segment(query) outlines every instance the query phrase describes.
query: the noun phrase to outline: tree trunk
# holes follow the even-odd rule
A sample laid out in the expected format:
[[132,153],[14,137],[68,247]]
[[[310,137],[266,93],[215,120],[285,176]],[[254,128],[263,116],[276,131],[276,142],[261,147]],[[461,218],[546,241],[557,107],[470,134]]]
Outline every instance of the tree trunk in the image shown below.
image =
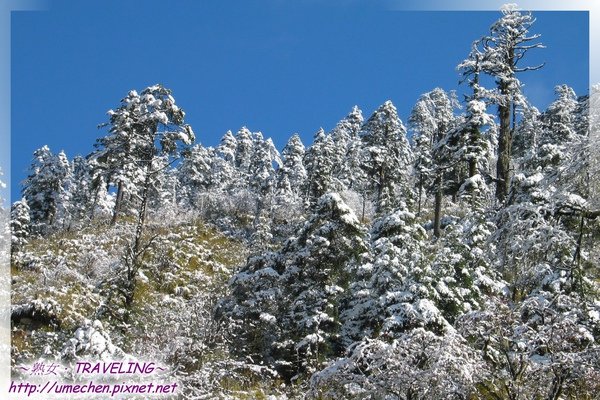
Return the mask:
[[[511,108],[514,114],[514,103],[509,84],[506,79],[501,79],[499,85],[501,100],[499,107],[500,130],[498,144],[497,178],[496,193],[496,197],[501,203],[505,200],[509,191],[510,175],[510,162],[512,143]],[[515,50],[512,46],[508,51],[506,62],[510,67],[510,70],[513,71],[515,66]],[[513,123],[515,116],[513,115]],[[511,78],[514,76],[511,73]]]
[[361,222],[365,223],[365,211],[367,198],[366,193],[366,189],[363,188],[362,195],[362,211]]
[[378,175],[377,189],[376,206],[376,213],[379,214],[382,212],[382,201],[384,186],[386,182],[385,172],[384,167],[382,164],[379,168],[377,175]]
[[142,237],[145,224],[146,213],[151,175],[150,166],[146,168],[144,184],[142,189],[141,202],[133,245],[131,257],[128,261],[127,270],[127,279],[125,293],[125,302],[128,307],[133,303],[138,271],[140,267],[140,258],[142,251]]
[[419,184],[418,205],[418,209],[417,216],[420,216],[421,212],[422,199],[423,183],[423,174],[422,171],[419,175]]
[[507,89],[502,89],[506,104],[499,105],[500,128],[498,142],[498,153],[497,168],[496,197],[500,202],[504,201],[508,194],[509,182],[510,161],[512,141],[512,134],[510,124],[511,107],[508,100]]
[[136,229],[134,249],[135,254],[137,255],[141,249],[141,240],[145,224],[146,212],[148,200],[149,190],[151,179],[151,174],[150,167],[147,167],[145,177],[144,185],[142,190],[141,203],[138,217],[138,221]]
[[435,180],[435,191],[436,189],[435,196],[434,224],[433,230],[434,228],[434,236],[438,238],[441,236],[441,222],[442,200],[443,195],[442,190],[442,177],[438,174]]
[[115,201],[115,205],[111,222],[111,225],[113,225],[117,222],[118,216],[122,207],[123,198],[124,194],[123,185],[122,181],[119,181],[118,185],[116,198]]
[[[476,148],[481,135],[480,131],[480,127],[478,125],[474,125],[471,130],[469,140],[472,151]],[[480,100],[479,87],[479,69],[475,73],[472,86],[473,88],[473,100]],[[477,174],[477,158],[471,157],[468,162],[469,178],[470,178]]]
[[469,166],[469,179],[477,174],[477,160],[474,158],[473,158],[469,160],[468,168]]
[[579,293],[582,298],[584,298],[585,292],[584,294],[583,276],[581,268],[581,257],[582,247],[585,225],[585,220],[584,215],[581,215],[580,220],[579,233],[578,237],[573,261],[573,265],[570,276],[573,283],[576,289]]

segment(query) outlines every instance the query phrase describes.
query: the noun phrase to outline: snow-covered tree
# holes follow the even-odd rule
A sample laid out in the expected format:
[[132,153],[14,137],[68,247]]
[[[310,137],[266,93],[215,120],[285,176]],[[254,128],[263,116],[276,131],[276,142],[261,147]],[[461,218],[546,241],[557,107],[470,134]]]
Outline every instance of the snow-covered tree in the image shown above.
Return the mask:
[[277,171],[278,175],[278,186],[285,191],[289,193],[290,197],[295,196],[300,197],[303,193],[303,188],[305,187],[307,176],[307,172],[304,164],[305,148],[298,134],[294,134],[290,138],[287,143],[282,152],[283,158],[283,166]]
[[239,172],[236,168],[235,158],[236,154],[237,142],[231,131],[228,131],[222,138],[220,143],[216,150],[217,157],[213,157],[212,167],[213,187],[226,191],[230,189],[235,184],[239,178]]
[[315,134],[313,143],[305,153],[304,163],[307,173],[307,179],[305,199],[308,204],[314,204],[323,195],[333,188],[333,172],[335,148],[331,136],[326,135],[322,128]]
[[493,155],[493,144],[495,140],[495,122],[493,116],[487,112],[487,104],[490,100],[485,97],[490,92],[480,85],[480,76],[482,72],[484,56],[477,47],[478,42],[474,42],[470,55],[458,67],[462,75],[468,82],[472,92],[467,98],[466,114],[463,120],[453,129],[449,132],[447,141],[450,146],[452,158],[458,162],[462,161],[468,164],[467,181],[461,182],[459,191],[463,198],[467,196],[473,205],[483,200],[481,191],[477,192],[481,185],[473,185],[472,181],[477,180],[481,183],[485,182],[475,176],[479,175],[489,175],[489,164]]
[[377,213],[382,213],[391,209],[395,206],[399,196],[404,202],[412,200],[412,194],[408,184],[413,155],[406,136],[406,130],[399,117],[396,109],[391,101],[387,101],[378,108],[362,127],[360,134],[363,144],[363,160],[362,167],[365,172],[371,189],[374,195]]
[[557,99],[551,104],[541,117],[542,127],[542,132],[539,138],[539,146],[537,152],[537,165],[546,169],[554,167],[567,157],[570,149],[575,145],[576,140],[582,138],[577,132],[577,117],[576,112],[579,105],[574,90],[566,85],[560,85],[555,88]]
[[420,328],[392,340],[374,339],[366,339],[358,343],[350,349],[348,356],[333,361],[324,369],[311,377],[311,394],[316,398],[341,399],[353,398],[366,399],[379,398],[410,399],[433,399],[442,398],[451,399],[470,398],[475,396],[478,383],[487,377],[481,373],[482,359],[462,336],[453,332],[440,336]]
[[575,238],[560,221],[552,216],[551,194],[544,185],[545,179],[541,172],[530,175],[518,174],[514,176],[514,183],[509,206],[500,210],[496,217],[497,230],[494,234],[494,240],[498,247],[497,267],[509,284],[512,298],[518,300],[528,293],[538,290],[562,277],[566,277],[573,265],[573,256],[576,245]]
[[10,224],[11,232],[11,255],[15,255],[20,252],[27,243],[30,235],[30,210],[25,199],[14,202],[11,208]]
[[222,158],[227,162],[235,166],[237,143],[236,139],[233,135],[231,131],[227,131],[221,139],[220,143],[217,149],[218,154]]
[[259,256],[250,257],[242,268],[229,281],[229,295],[221,301],[217,309],[217,318],[223,318],[229,326],[229,334],[233,351],[242,357],[246,357],[258,364],[266,362],[274,365],[277,357],[277,349],[272,345],[281,335],[282,326],[278,321],[281,311],[282,287],[280,283],[280,276],[283,271],[284,265],[281,255],[271,252],[266,252]]
[[498,91],[495,100],[498,106],[499,126],[496,192],[496,196],[499,201],[503,201],[508,194],[510,185],[510,170],[514,123],[516,119],[516,106],[524,103],[521,93],[521,85],[517,77],[518,73],[539,69],[543,65],[533,66],[523,66],[521,61],[530,50],[544,46],[536,42],[540,35],[536,34],[530,35],[529,32],[535,21],[531,13],[521,13],[515,4],[507,4],[501,8],[502,17],[491,26],[489,35],[483,38],[483,71],[496,79]]
[[271,139],[264,140],[262,134],[258,133],[255,137],[254,150],[249,167],[249,187],[263,200],[272,194],[275,184],[275,175],[274,162],[278,159],[279,154],[275,148]]
[[414,165],[414,172],[416,176],[417,189],[418,193],[417,209],[417,213],[420,214],[422,209],[423,197],[425,189],[433,184],[432,178],[434,173],[431,142],[427,135],[419,134],[415,134],[412,139],[413,141]]
[[215,157],[211,148],[206,148],[200,144],[196,144],[186,151],[183,155],[182,161],[178,167],[179,195],[179,202],[184,205],[198,209],[202,208],[203,200],[203,194],[210,188],[217,184],[215,180],[213,165]]
[[530,104],[526,104],[523,108],[521,119],[515,129],[513,144],[513,154],[518,170],[522,171],[527,170],[534,170],[538,153],[539,143],[542,133],[542,129],[541,114],[537,108]]
[[22,194],[30,209],[32,233],[39,234],[48,232],[55,223],[62,223],[66,217],[65,210],[68,200],[68,195],[65,191],[64,185],[71,173],[70,164],[63,151],[55,156],[46,145],[34,152],[34,159],[29,169],[29,174],[23,183]]
[[194,133],[189,125],[184,122],[185,113],[175,103],[170,91],[159,84],[144,89],[139,95],[134,89],[122,100],[119,108],[109,111],[110,121],[106,125],[110,126],[109,134],[97,141],[98,149],[94,156],[100,166],[110,177],[112,183],[117,185],[117,193],[112,223],[116,222],[120,210],[125,188],[124,183],[128,178],[126,172],[134,170],[138,180],[139,206],[137,210],[137,223],[132,245],[124,258],[124,288],[126,305],[131,305],[140,266],[140,258],[143,252],[142,238],[146,222],[147,209],[154,181],[170,162],[159,162],[179,156],[180,150],[190,146],[195,139]]
[[[416,312],[408,312],[410,308],[422,310],[424,305],[430,306],[428,301],[421,303],[418,286],[409,277],[418,275],[428,266],[424,250],[426,235],[424,230],[415,220],[415,215],[404,206],[375,221],[371,234],[371,256],[356,265],[352,271],[353,277],[344,309],[341,314],[343,322],[342,339],[348,345],[365,337],[373,337],[384,332],[388,335],[407,330],[418,324]],[[432,321],[423,320],[423,324],[429,325]],[[427,312],[427,316],[438,317]]]
[[283,164],[276,172],[277,183],[276,184],[274,204],[272,209],[273,227],[275,231],[283,237],[289,236],[296,225],[304,215],[304,197],[306,192],[307,180],[307,172],[304,164],[305,148],[299,136],[295,133],[288,141],[282,152],[283,158]]
[[296,237],[289,239],[278,253],[269,253],[251,259],[230,282],[231,296],[222,303],[219,312],[230,318],[235,334],[233,339],[239,353],[270,364],[274,367],[288,380],[298,373],[314,372],[326,358],[341,351],[339,340],[340,321],[338,315],[339,301],[348,283],[347,264],[358,257],[366,249],[362,238],[364,234],[357,218],[337,194],[329,193],[319,199],[310,218],[298,232]]
[[419,99],[413,108],[409,120],[410,127],[415,141],[417,137],[421,138],[424,143],[429,146],[430,150],[435,148],[436,144],[442,140],[450,127],[452,127],[455,119],[454,111],[458,106],[458,102],[454,93],[448,93],[440,88],[436,88],[431,91],[421,95]]
[[71,173],[66,180],[64,184],[64,190],[68,195],[68,199],[64,202],[63,211],[64,216],[63,227],[66,229],[73,229],[80,228],[87,225],[90,221],[98,215],[106,214],[100,210],[96,210],[98,203],[102,203],[107,201],[106,196],[105,186],[98,181],[94,179],[93,171],[94,165],[87,159],[80,156],[76,156],[71,163]]
[[352,189],[359,175],[360,165],[356,159],[359,155],[356,151],[357,148],[356,143],[360,143],[359,133],[364,120],[361,110],[355,105],[351,112],[334,127],[329,133],[332,139],[335,150],[334,159],[333,176],[348,189]]
[[486,378],[479,381],[479,392],[491,398],[526,399],[540,397],[551,399],[593,397],[592,393],[597,393],[599,386],[597,378],[600,373],[600,366],[597,361],[598,349],[596,344],[598,323],[598,307],[567,295],[556,293],[534,293],[523,301],[517,304],[496,300],[487,305],[485,310],[468,313],[457,322],[458,331],[480,352],[484,363],[479,365],[478,375]]
[[437,88],[422,95],[413,109],[409,120],[414,133],[415,153],[415,170],[417,177],[419,192],[419,205],[418,212],[420,212],[421,196],[424,188],[435,192],[434,217],[434,233],[438,238],[441,233],[441,219],[444,190],[448,185],[445,181],[445,176],[454,179],[453,173],[455,162],[452,158],[448,143],[448,134],[450,129],[454,127],[456,118],[453,111],[458,105],[455,95],[446,93],[443,89]]
[[356,216],[337,194],[327,193],[319,199],[311,216],[295,238],[286,243],[282,251],[286,258],[286,264],[281,276],[281,284],[287,288],[283,301],[284,307],[280,320],[285,334],[276,345],[281,347],[287,354],[286,359],[295,361],[290,372],[316,372],[326,358],[339,353],[343,350],[339,335],[341,323],[339,317],[340,300],[348,285],[348,264],[356,260],[367,249],[363,240],[364,232]]
[[179,148],[191,145],[195,139],[194,133],[189,125],[184,122],[185,112],[176,105],[170,90],[160,85],[154,85],[145,89],[140,93],[134,90],[130,91],[126,97],[121,100],[121,105],[115,110],[108,110],[110,121],[100,126],[110,126],[108,135],[98,139],[96,144],[97,150],[93,155],[106,177],[107,182],[115,186],[117,190],[113,220],[113,224],[117,219],[122,208],[125,195],[128,190],[128,185],[132,185],[129,191],[138,190],[141,203],[138,209],[138,216],[145,216],[148,190],[155,172],[151,167],[155,157],[166,156],[172,157],[178,155]]
[[236,149],[235,152],[235,165],[244,175],[248,174],[252,158],[254,151],[254,145],[253,134],[245,127],[243,127],[236,133],[235,138]]

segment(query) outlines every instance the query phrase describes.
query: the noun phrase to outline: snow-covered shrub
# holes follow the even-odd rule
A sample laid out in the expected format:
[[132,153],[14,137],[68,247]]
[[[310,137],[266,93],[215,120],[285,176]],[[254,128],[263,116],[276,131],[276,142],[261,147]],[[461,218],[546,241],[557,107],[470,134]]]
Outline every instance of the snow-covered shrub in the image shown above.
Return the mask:
[[123,351],[113,344],[109,334],[104,328],[101,322],[97,320],[92,321],[85,319],[82,324],[74,333],[73,337],[65,343],[61,353],[62,358],[66,360],[81,359],[87,360],[92,359],[106,360],[109,361],[117,358],[121,358],[125,355]]
[[349,351],[349,356],[332,361],[329,366],[311,377],[311,392],[313,396],[335,399],[402,399],[417,398],[421,399],[466,398],[475,393],[475,387],[479,380],[485,378],[481,374],[482,361],[480,355],[468,345],[467,341],[454,331],[440,336],[419,327],[390,341],[381,339],[366,339],[353,345]]

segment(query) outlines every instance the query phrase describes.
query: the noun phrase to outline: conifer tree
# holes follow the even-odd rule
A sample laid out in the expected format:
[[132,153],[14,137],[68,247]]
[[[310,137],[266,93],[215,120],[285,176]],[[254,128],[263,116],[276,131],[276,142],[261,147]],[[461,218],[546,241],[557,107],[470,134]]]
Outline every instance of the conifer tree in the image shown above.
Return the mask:
[[539,69],[544,65],[532,66],[522,66],[521,60],[525,57],[529,50],[544,47],[539,43],[535,43],[540,36],[536,34],[530,35],[529,32],[535,21],[531,13],[521,13],[513,3],[501,7],[502,17],[491,26],[490,35],[483,38],[483,71],[495,78],[498,92],[495,100],[498,106],[499,125],[498,148],[498,157],[496,169],[496,196],[499,201],[504,201],[509,191],[510,183],[510,170],[513,136],[515,126],[517,106],[524,104],[521,92],[521,85],[517,77],[518,73]]
[[447,185],[444,181],[445,176],[453,176],[452,172],[455,164],[451,157],[451,153],[447,144],[449,131],[456,123],[454,113],[457,103],[454,95],[446,93],[443,89],[437,88],[432,91],[422,95],[412,111],[410,119],[411,126],[415,134],[415,148],[418,157],[415,168],[418,175],[419,196],[423,187],[428,184],[428,188],[435,193],[434,218],[433,222],[434,228],[434,235],[438,238],[441,234],[441,219],[444,190]]
[[25,199],[23,197],[21,200],[14,202],[11,208],[10,224],[11,234],[11,255],[13,259],[17,253],[19,253],[28,242],[30,234],[30,210]]
[[116,110],[109,110],[110,122],[101,125],[101,127],[109,126],[109,134],[97,140],[97,151],[93,156],[107,177],[107,181],[117,187],[117,193],[112,223],[116,222],[122,207],[127,183],[132,183],[141,188],[139,196],[141,200],[138,214],[142,226],[145,217],[148,193],[153,176],[157,173],[150,168],[155,157],[166,156],[173,157],[179,154],[179,147],[191,145],[195,139],[192,128],[184,122],[185,112],[176,105],[170,90],[158,84],[144,89],[139,95],[135,90],[130,91]]
[[356,179],[356,171],[352,170],[359,165],[353,166],[352,159],[356,155],[351,153],[355,150],[355,143],[360,140],[359,133],[362,125],[364,121],[361,110],[355,105],[351,112],[334,127],[329,134],[331,136],[335,150],[334,159],[333,176],[343,185],[347,188],[352,188]]
[[541,114],[537,108],[528,103],[523,107],[522,116],[515,130],[513,145],[513,156],[518,170],[522,171],[527,170],[535,169],[534,166],[538,152],[539,143],[542,133],[542,127]]
[[[115,223],[119,214],[124,192],[123,177],[126,171],[135,171],[138,176],[140,191],[135,235],[129,252],[125,256],[125,271],[123,272],[125,301],[128,306],[132,304],[140,263],[140,257],[143,252],[142,238],[153,180],[166,167],[158,162],[160,158],[165,157],[170,160],[179,156],[181,148],[185,149],[193,143],[195,137],[191,127],[184,122],[185,113],[175,103],[170,91],[159,84],[144,89],[139,95],[134,89],[122,100],[119,108],[109,111],[110,121],[103,126],[110,126],[108,135],[97,140],[98,151],[93,155],[101,168],[109,173],[117,187],[117,195],[112,222]],[[112,174],[117,173],[116,180]]]
[[282,152],[283,158],[283,166],[277,171],[279,178],[278,186],[286,191],[291,195],[299,197],[303,194],[303,188],[305,187],[307,176],[307,172],[304,164],[305,148],[298,134],[294,134],[290,138],[287,143]]
[[465,117],[456,127],[449,132],[447,141],[454,160],[466,162],[468,169],[466,180],[459,182],[459,193],[463,198],[467,196],[473,205],[483,200],[483,192],[487,192],[487,185],[482,176],[489,175],[488,166],[492,152],[495,130],[495,122],[493,116],[487,113],[488,90],[481,86],[480,79],[483,68],[484,56],[478,48],[478,42],[474,42],[469,56],[458,67],[464,79],[468,81],[472,93],[466,97],[467,104]]
[[68,178],[71,172],[69,163],[63,152],[55,156],[46,145],[34,152],[34,159],[30,167],[29,175],[24,182],[22,191],[23,197],[27,202],[30,209],[31,223],[32,233],[39,234],[48,232],[57,221],[57,217],[63,218],[59,213],[66,199],[66,193],[64,193],[64,184]]
[[218,154],[222,158],[227,162],[235,166],[235,161],[237,145],[237,140],[233,135],[231,131],[227,131],[224,136],[223,136],[217,149]]
[[231,295],[221,303],[218,313],[230,319],[235,332],[233,337],[234,345],[242,355],[248,355],[273,365],[287,381],[299,373],[314,372],[328,356],[337,354],[341,351],[339,334],[340,322],[338,314],[339,302],[348,284],[347,264],[358,257],[366,248],[363,238],[364,234],[357,218],[337,194],[328,193],[318,200],[310,218],[297,232],[295,237],[290,238],[278,253],[268,253],[249,259],[247,264],[231,280]]
[[212,150],[203,146],[200,144],[196,144],[187,150],[183,155],[182,161],[178,168],[179,194],[179,202],[197,209],[202,209],[202,200],[206,191],[217,183],[213,174],[213,162],[214,158]]
[[388,210],[396,204],[397,191],[406,202],[413,199],[408,186],[408,182],[413,155],[406,136],[406,130],[399,118],[395,107],[391,101],[387,101],[375,111],[362,127],[360,134],[363,144],[363,160],[362,167],[365,172],[374,196],[376,207],[376,212],[381,213]]
[[64,226],[67,229],[71,229],[83,227],[94,218],[97,197],[102,195],[103,187],[98,187],[98,183],[94,181],[93,171],[93,167],[89,160],[80,156],[76,156],[71,163],[71,168],[72,172],[64,184],[65,190],[68,194],[68,203],[65,208],[65,213],[68,214]]
[[573,89],[565,85],[560,85],[555,88],[557,99],[549,106],[545,113],[541,116],[542,130],[539,140],[539,147],[537,153],[537,164],[545,168],[547,168],[555,166],[568,157],[569,150],[578,138],[576,123],[577,118],[576,113],[578,106],[577,98]]
[[286,266],[281,276],[282,286],[287,288],[283,302],[285,306],[281,320],[286,336],[282,337],[278,345],[287,351],[290,360],[295,360],[297,372],[315,372],[326,358],[340,353],[342,349],[339,335],[341,323],[339,317],[340,300],[347,289],[349,276],[348,264],[357,259],[367,249],[363,239],[364,232],[356,216],[337,194],[327,193],[319,199],[312,214],[295,239],[286,243],[282,252],[286,258]]
[[252,157],[254,150],[254,145],[253,134],[245,127],[243,127],[236,133],[235,138],[236,147],[235,154],[235,165],[245,177],[248,175]]
[[326,135],[322,128],[315,134],[313,143],[305,153],[304,164],[307,172],[306,199],[307,204],[313,205],[323,195],[333,187],[333,167],[335,148],[331,137]]
[[257,197],[257,208],[255,214],[255,224],[258,219],[264,208],[270,208],[275,187],[275,170],[273,166],[274,161],[279,157],[278,153],[274,154],[275,149],[271,139],[264,140],[259,132],[255,138],[254,151],[249,168],[249,188]]

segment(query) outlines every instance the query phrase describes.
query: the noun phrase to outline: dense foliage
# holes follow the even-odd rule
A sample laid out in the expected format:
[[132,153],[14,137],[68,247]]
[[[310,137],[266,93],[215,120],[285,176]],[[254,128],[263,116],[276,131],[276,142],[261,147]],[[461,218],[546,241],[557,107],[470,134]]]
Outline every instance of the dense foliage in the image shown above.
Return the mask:
[[216,148],[193,144],[195,137],[170,91],[160,85],[128,93],[116,110],[109,111],[108,131],[88,156],[71,159],[44,146],[36,151],[20,199],[11,208],[13,291],[13,365],[43,358],[68,362],[79,359],[143,356],[164,362],[181,384],[185,399],[272,397],[283,398],[438,399],[544,399],[598,398],[600,377],[600,161],[598,154],[598,88],[579,98],[567,85],[556,86],[556,101],[540,112],[523,95],[517,73],[538,69],[515,64],[538,47],[532,16],[507,5],[487,36],[474,42],[469,54],[458,67],[470,94],[462,101],[451,91],[436,88],[418,98],[405,127],[394,105],[387,100],[366,120],[357,106],[329,132],[320,129],[307,147],[295,133],[280,153],[269,138],[243,127],[235,134],[228,130]]

